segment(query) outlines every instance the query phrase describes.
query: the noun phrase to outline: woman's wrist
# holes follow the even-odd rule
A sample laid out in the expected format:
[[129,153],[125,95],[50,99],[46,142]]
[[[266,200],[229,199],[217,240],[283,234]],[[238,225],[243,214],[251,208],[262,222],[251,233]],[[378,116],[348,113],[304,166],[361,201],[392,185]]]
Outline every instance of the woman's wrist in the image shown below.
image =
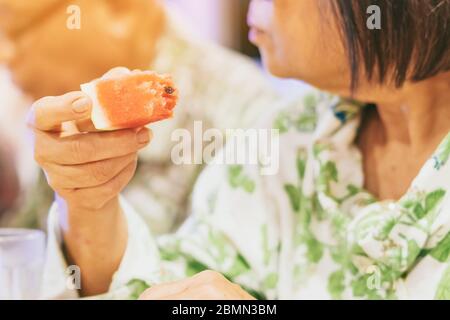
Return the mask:
[[113,198],[100,207],[96,208],[90,207],[86,207],[79,203],[72,203],[62,198],[56,193],[55,198],[58,205],[59,219],[60,227],[64,233],[69,231],[69,229],[85,229],[98,228],[108,224],[117,219],[122,215],[122,210],[120,206],[119,196]]
[[58,207],[65,209],[59,211],[60,216],[59,220],[63,236],[67,257],[68,263],[76,265],[81,269],[81,282],[82,286],[81,290],[83,295],[91,295],[103,293],[107,291],[111,282],[112,277],[119,267],[126,249],[128,236],[127,224],[125,216],[121,208],[118,197],[114,198],[101,208],[91,209],[82,208],[68,204],[57,196]]

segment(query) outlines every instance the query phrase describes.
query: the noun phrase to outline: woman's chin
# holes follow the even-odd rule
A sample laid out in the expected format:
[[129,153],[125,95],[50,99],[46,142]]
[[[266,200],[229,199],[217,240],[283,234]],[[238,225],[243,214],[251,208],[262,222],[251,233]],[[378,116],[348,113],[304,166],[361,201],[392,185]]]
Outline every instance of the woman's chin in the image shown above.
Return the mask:
[[283,64],[278,63],[273,57],[261,51],[262,61],[264,68],[271,74],[276,77],[283,78],[292,78],[293,76],[291,72],[284,67],[283,68]]

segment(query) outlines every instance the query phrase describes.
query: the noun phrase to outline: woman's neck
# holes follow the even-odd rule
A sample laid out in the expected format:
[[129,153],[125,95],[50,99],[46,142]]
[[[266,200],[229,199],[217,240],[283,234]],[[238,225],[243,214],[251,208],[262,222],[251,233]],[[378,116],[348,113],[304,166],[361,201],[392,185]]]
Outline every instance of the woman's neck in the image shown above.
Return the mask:
[[402,89],[392,91],[390,95],[385,93],[373,97],[372,101],[377,105],[377,110],[381,124],[382,134],[386,142],[396,142],[410,147],[412,152],[419,154],[438,144],[450,130],[450,73],[440,75],[428,80],[417,83],[405,85]]
[[391,90],[370,88],[367,95],[357,97],[362,101],[369,101],[377,105],[376,109],[368,109],[358,137],[358,144],[363,156],[363,165],[366,189],[381,199],[400,199],[408,189],[424,163],[431,155],[450,130],[450,78],[442,76],[419,83],[406,85],[400,90]]

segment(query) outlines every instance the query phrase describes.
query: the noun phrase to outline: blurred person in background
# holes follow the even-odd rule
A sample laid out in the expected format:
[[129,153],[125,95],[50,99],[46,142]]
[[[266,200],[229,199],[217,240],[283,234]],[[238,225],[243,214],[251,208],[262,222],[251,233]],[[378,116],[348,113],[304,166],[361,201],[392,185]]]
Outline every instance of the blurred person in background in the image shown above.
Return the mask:
[[[53,0],[30,1],[20,0],[0,0],[0,47],[5,65],[0,71],[0,137],[15,148],[10,152],[2,151],[2,158],[9,163],[15,162],[21,183],[21,196],[17,198],[16,184],[4,182],[11,178],[5,168],[1,173],[3,190],[8,189],[8,201],[2,206],[10,208],[9,213],[3,215],[3,225],[42,228],[53,197],[43,175],[39,175],[28,148],[22,143],[23,118],[32,100],[43,96],[56,95],[79,89],[79,85],[98,77],[114,66],[125,66],[131,69],[149,69],[172,75],[181,93],[180,102],[173,120],[151,125],[155,135],[152,145],[140,154],[138,172],[127,190],[126,194],[156,234],[165,232],[184,219],[192,186],[202,165],[174,165],[170,159],[170,151],[175,142],[170,141],[172,131],[177,128],[186,128],[192,131],[194,121],[202,120],[204,130],[211,127],[220,129],[242,127],[247,127],[257,114],[256,106],[263,104],[280,104],[280,99],[254,64],[246,58],[232,52],[196,38],[181,21],[179,16],[170,9],[166,10],[159,0],[81,0],[75,1]],[[71,13],[67,11],[70,4],[80,7],[81,29],[69,29],[66,25]],[[13,193],[17,200],[14,207],[10,198]]]

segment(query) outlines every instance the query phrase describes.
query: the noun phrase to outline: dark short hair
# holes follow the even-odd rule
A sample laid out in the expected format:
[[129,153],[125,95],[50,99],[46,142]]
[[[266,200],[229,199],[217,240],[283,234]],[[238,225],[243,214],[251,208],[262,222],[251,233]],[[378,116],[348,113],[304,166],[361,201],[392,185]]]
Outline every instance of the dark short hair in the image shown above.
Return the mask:
[[[332,8],[342,31],[343,39],[346,45],[350,67],[352,74],[352,90],[356,89],[361,71],[360,65],[363,66],[368,79],[382,83],[393,81],[397,87],[401,87],[406,81],[420,81],[450,70],[450,0],[331,0]],[[367,20],[370,16],[367,12],[368,6],[377,5],[381,10],[381,29],[371,29],[367,27]]]

